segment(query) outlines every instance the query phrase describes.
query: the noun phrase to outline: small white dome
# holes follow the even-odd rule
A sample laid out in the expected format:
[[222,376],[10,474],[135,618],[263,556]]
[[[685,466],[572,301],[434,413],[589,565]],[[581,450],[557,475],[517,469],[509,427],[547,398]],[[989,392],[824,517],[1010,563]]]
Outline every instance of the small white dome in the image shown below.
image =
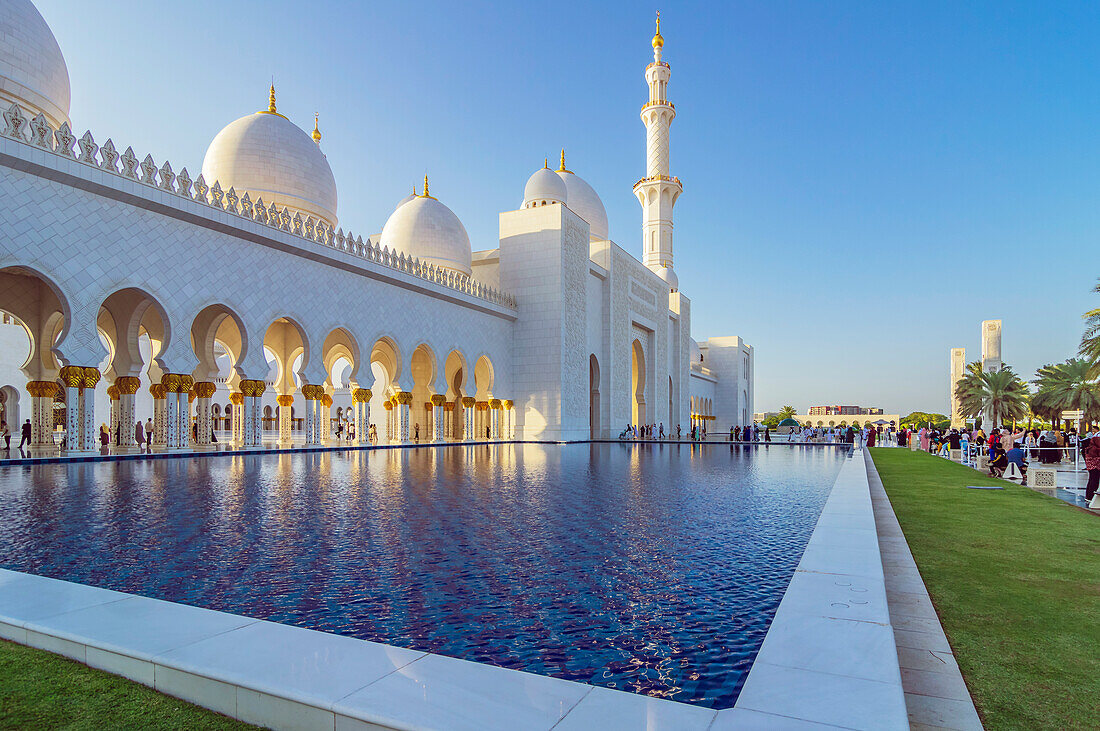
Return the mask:
[[567,188],[565,182],[553,171],[545,166],[532,174],[526,184],[524,194],[523,209],[553,203],[565,204],[567,199]]
[[469,276],[471,272],[471,244],[463,224],[449,208],[431,196],[417,196],[410,201],[399,204],[385,224],[379,242],[380,246],[389,248],[391,252],[400,253],[420,259],[422,263],[456,271]]
[[219,182],[224,191],[233,187],[239,196],[247,192],[253,201],[261,197],[267,206],[274,202],[279,208],[288,207],[292,215],[296,212],[323,220],[330,227],[335,228],[337,223],[337,188],[331,169],[319,146],[307,133],[280,114],[266,111],[252,114],[236,120],[221,130],[208,147],[201,172],[209,185]]
[[418,196],[415,192],[406,196],[399,202],[395,208],[399,208],[406,203],[416,199]]
[[568,170],[560,170],[555,172],[565,182],[567,193],[566,205],[590,225],[590,240],[608,240],[608,224],[606,212],[601,200],[593,188],[581,178]]
[[43,17],[29,0],[4,0],[0,5],[0,101],[4,110],[14,102],[30,112],[32,117],[41,112],[53,128],[69,121],[70,95],[70,82],[64,57],[54,35]]
[[674,292],[678,291],[678,277],[671,267],[661,267],[654,272],[669,286],[670,292]]

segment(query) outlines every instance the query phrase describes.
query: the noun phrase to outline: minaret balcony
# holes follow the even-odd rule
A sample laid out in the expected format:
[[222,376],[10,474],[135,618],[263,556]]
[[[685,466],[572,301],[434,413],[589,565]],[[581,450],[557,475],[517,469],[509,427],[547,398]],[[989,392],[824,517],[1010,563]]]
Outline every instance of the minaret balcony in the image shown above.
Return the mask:
[[647,183],[660,182],[660,181],[672,183],[679,187],[682,192],[683,188],[682,184],[678,177],[662,175],[656,175],[640,179],[634,184],[633,189],[635,190]]
[[658,67],[670,68],[670,65],[668,63],[661,61],[655,61],[647,64],[646,70],[654,67]]
[[670,108],[675,112],[675,105],[668,101],[650,101],[643,105],[641,112],[651,107],[662,106]]

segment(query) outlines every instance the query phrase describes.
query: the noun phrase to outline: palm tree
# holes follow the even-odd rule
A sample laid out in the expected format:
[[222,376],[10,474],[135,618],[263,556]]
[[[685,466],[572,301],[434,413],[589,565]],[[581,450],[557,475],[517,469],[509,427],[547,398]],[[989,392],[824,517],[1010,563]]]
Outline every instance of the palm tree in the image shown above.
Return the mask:
[[1039,401],[1039,408],[1054,421],[1060,418],[1061,412],[1067,410],[1082,411],[1084,420],[1090,422],[1100,418],[1100,384],[1090,375],[1097,364],[1083,359],[1074,358],[1060,364],[1043,366],[1035,372],[1037,377],[1033,382],[1038,390],[1032,400],[1035,409],[1035,402]]
[[956,395],[959,401],[960,410],[964,416],[975,418],[984,413],[990,416],[991,426],[1000,424],[1007,419],[1018,419],[1026,416],[1028,409],[1028,390],[1026,385],[1009,366],[1004,366],[1001,370],[993,372],[984,372],[968,367],[968,371],[959,381],[956,387]]
[[[1079,349],[1079,354],[1090,363],[1089,375],[1092,379],[1100,377],[1100,307],[1087,311],[1083,316],[1086,326]],[[1100,283],[1099,282],[1093,290],[1100,295]]]
[[788,418],[792,418],[797,412],[794,406],[788,405],[784,405],[778,413],[779,420],[781,421]]

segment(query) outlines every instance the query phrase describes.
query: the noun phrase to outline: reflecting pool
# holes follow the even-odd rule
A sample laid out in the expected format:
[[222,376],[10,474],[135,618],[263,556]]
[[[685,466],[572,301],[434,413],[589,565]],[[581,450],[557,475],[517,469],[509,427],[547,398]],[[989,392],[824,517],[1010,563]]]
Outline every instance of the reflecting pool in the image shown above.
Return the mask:
[[716,708],[732,706],[847,452],[833,447],[617,444],[504,445],[172,459],[0,468],[0,567],[22,571]]

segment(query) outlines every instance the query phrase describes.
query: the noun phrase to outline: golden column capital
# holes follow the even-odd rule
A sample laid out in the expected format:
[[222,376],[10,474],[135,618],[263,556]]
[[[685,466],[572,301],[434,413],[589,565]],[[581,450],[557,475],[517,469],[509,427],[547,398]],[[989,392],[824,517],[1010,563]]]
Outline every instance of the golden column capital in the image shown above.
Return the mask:
[[116,385],[112,385],[107,388],[107,394],[111,400],[118,400],[120,395],[119,389]]
[[160,384],[151,384],[149,388],[150,393],[154,399],[164,399],[166,396],[166,389],[164,385]]
[[202,398],[211,398],[215,393],[217,388],[215,383],[211,382],[199,382],[194,384],[194,391],[197,397]]
[[368,402],[373,396],[371,389],[357,388],[353,392],[353,401],[357,403],[361,403]]
[[67,387],[73,387],[78,388],[82,386],[84,382],[84,369],[79,366],[64,366],[59,373],[60,378],[64,381]]
[[507,410],[511,410],[514,406],[514,401],[512,400],[504,400],[503,403],[503,407]]
[[256,397],[261,397],[266,390],[266,381],[257,379],[251,381],[253,388],[254,393],[252,394]]
[[446,402],[446,397],[441,394],[435,394],[431,396],[431,403],[436,406],[443,406]]
[[286,394],[288,395],[281,395],[277,396],[277,401],[278,405],[284,407],[288,407],[292,405],[294,401],[293,395]]
[[444,410],[448,412],[453,412],[455,409],[455,403],[451,402],[446,402],[444,405]]
[[413,399],[413,394],[410,392],[404,391],[396,394],[395,398],[399,404],[408,405],[412,403]]
[[178,374],[167,373],[162,376],[161,383],[164,387],[166,391],[174,393],[180,391],[180,378]]
[[193,377],[189,375],[180,374],[180,392],[190,392],[195,383]]
[[462,398],[462,404],[464,408],[473,408],[476,403],[476,398],[467,396]]
[[333,403],[333,399],[331,395],[325,393],[322,397],[322,402],[325,407],[331,407]]
[[29,381],[26,388],[32,397],[53,397],[57,394],[59,387],[55,381]]
[[84,379],[83,386],[85,388],[94,388],[101,379],[101,375],[97,367],[83,367],[83,375]]
[[391,402],[387,400],[383,404],[384,409],[388,411],[392,410],[394,406]]
[[498,410],[502,407],[502,402],[498,399],[493,399],[489,401],[489,406],[491,409]]
[[235,405],[239,405],[243,404],[244,394],[239,392],[230,393],[230,402]]
[[489,406],[488,402],[484,401],[479,401],[474,404],[477,411],[484,411],[488,410]]
[[121,376],[116,379],[115,384],[120,394],[127,395],[133,395],[140,389],[140,379],[132,376]]

